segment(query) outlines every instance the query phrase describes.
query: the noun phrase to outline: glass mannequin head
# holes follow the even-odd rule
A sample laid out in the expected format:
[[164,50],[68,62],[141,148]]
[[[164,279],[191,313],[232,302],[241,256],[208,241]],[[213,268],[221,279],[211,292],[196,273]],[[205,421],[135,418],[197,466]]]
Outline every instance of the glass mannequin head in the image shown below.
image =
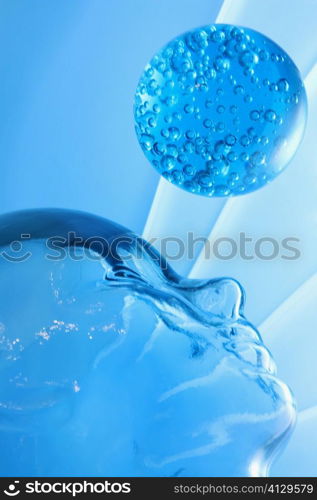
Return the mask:
[[1,443],[0,474],[4,476],[258,476],[267,474],[270,463],[292,429],[295,418],[294,402],[288,388],[276,378],[275,366],[257,331],[243,316],[244,293],[239,284],[233,279],[191,280],[178,276],[149,244],[126,229],[107,220],[84,213],[62,210],[33,210],[0,216],[0,439]]

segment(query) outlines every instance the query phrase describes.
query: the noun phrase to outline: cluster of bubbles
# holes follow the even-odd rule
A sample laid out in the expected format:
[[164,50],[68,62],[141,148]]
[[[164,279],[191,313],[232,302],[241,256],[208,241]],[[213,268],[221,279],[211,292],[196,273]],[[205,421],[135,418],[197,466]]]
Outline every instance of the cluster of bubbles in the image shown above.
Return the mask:
[[258,189],[276,177],[285,167],[295,153],[303,135],[306,119],[306,94],[298,69],[284,50],[262,34],[246,28],[220,24],[206,26],[186,33],[174,39],[156,54],[146,67],[137,87],[134,109],[137,136],[145,154],[155,168],[169,181],[188,191],[205,196],[229,196],[243,194]]

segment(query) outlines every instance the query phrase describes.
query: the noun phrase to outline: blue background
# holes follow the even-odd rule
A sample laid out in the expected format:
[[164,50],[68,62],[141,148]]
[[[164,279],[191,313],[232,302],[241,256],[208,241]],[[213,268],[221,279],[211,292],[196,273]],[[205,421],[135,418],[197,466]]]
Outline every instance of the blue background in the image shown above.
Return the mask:
[[0,144],[2,171],[0,206],[1,212],[28,207],[62,207],[82,209],[106,216],[138,231],[142,231],[155,191],[159,177],[148,165],[135,136],[133,120],[133,102],[136,85],[145,64],[157,49],[176,34],[214,19],[221,1],[200,0],[199,5],[193,0],[172,1],[118,0],[53,0],[1,0],[0,5],[0,43],[1,47],[0,68],[1,73],[0,94],[1,121],[0,128]]
[[[317,237],[317,213],[316,202],[317,182],[315,149],[317,128],[317,48],[315,20],[317,16],[316,0],[224,0],[168,0],[0,0],[0,117],[0,160],[1,164],[0,211],[49,206],[81,209],[110,218],[148,237],[173,235],[183,238],[188,231],[211,238],[226,236],[235,237],[242,231],[255,238],[267,235],[280,239],[289,236],[300,239],[300,260],[287,262],[277,259],[273,262],[245,261],[238,257],[229,261],[206,261],[196,252],[193,260],[184,258],[174,266],[181,272],[196,277],[230,275],[240,280],[247,291],[247,315],[259,327],[277,362],[280,376],[293,387],[299,408],[298,426],[287,449],[271,471],[276,475],[317,475],[317,418],[316,359]],[[256,193],[231,201],[201,199],[167,184],[148,164],[135,137],[133,121],[133,100],[136,84],[145,64],[156,50],[179,33],[215,20],[243,25],[261,31],[281,45],[293,58],[305,78],[310,111],[305,138],[289,168],[271,185]]]

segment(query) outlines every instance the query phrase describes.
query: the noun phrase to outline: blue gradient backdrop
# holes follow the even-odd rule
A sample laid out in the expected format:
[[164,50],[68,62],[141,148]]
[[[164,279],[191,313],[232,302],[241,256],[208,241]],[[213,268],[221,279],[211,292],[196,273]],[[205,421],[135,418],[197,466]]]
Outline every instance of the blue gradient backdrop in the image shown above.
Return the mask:
[[[316,0],[225,0],[219,17],[222,0],[0,0],[0,162],[1,166],[0,213],[23,208],[56,207],[80,209],[102,215],[141,233],[146,223],[145,236],[183,235],[190,230],[199,236],[233,236],[242,231],[254,236],[270,235],[280,239],[286,236],[300,237],[302,258],[295,262],[247,262],[240,260],[206,262],[199,258],[190,277],[232,276],[240,280],[247,292],[247,315],[260,329],[277,362],[280,377],[293,387],[299,407],[298,425],[287,449],[272,470],[273,475],[317,475],[317,420],[316,359],[317,343],[315,334],[317,286],[317,217],[316,200],[317,184],[315,151],[317,124],[317,82]],[[133,98],[138,79],[147,61],[164,44],[180,32],[215,21],[240,24],[259,30],[279,43],[293,58],[305,77],[310,111],[305,139],[296,157],[287,170],[271,185],[256,193],[225,204],[223,200],[203,200],[161,182],[158,190],[159,176],[146,160],[137,142],[133,122]],[[188,273],[194,264],[184,261],[175,265],[180,271]]]

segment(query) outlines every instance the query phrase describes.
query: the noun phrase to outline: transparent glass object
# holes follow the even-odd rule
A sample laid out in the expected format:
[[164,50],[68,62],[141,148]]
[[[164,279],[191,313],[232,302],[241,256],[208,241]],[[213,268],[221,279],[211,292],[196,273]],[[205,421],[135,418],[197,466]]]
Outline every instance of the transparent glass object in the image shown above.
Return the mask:
[[276,378],[275,365],[258,332],[243,316],[244,293],[239,283],[232,279],[190,280],[177,275],[148,243],[116,223],[84,213],[61,210],[33,210],[0,216],[0,439],[1,443],[0,472],[2,476],[261,476],[268,474],[269,465],[291,432],[295,418],[294,401],[288,388]]
[[274,42],[262,34],[248,28],[222,24],[213,24],[189,31],[172,40],[154,55],[142,74],[136,91],[134,111],[137,137],[145,155],[158,172],[170,182],[187,191],[204,196],[232,196],[244,194],[258,189],[270,182],[285,168],[295,153],[302,138],[306,121],[307,103],[305,90],[299,71],[287,53]]

